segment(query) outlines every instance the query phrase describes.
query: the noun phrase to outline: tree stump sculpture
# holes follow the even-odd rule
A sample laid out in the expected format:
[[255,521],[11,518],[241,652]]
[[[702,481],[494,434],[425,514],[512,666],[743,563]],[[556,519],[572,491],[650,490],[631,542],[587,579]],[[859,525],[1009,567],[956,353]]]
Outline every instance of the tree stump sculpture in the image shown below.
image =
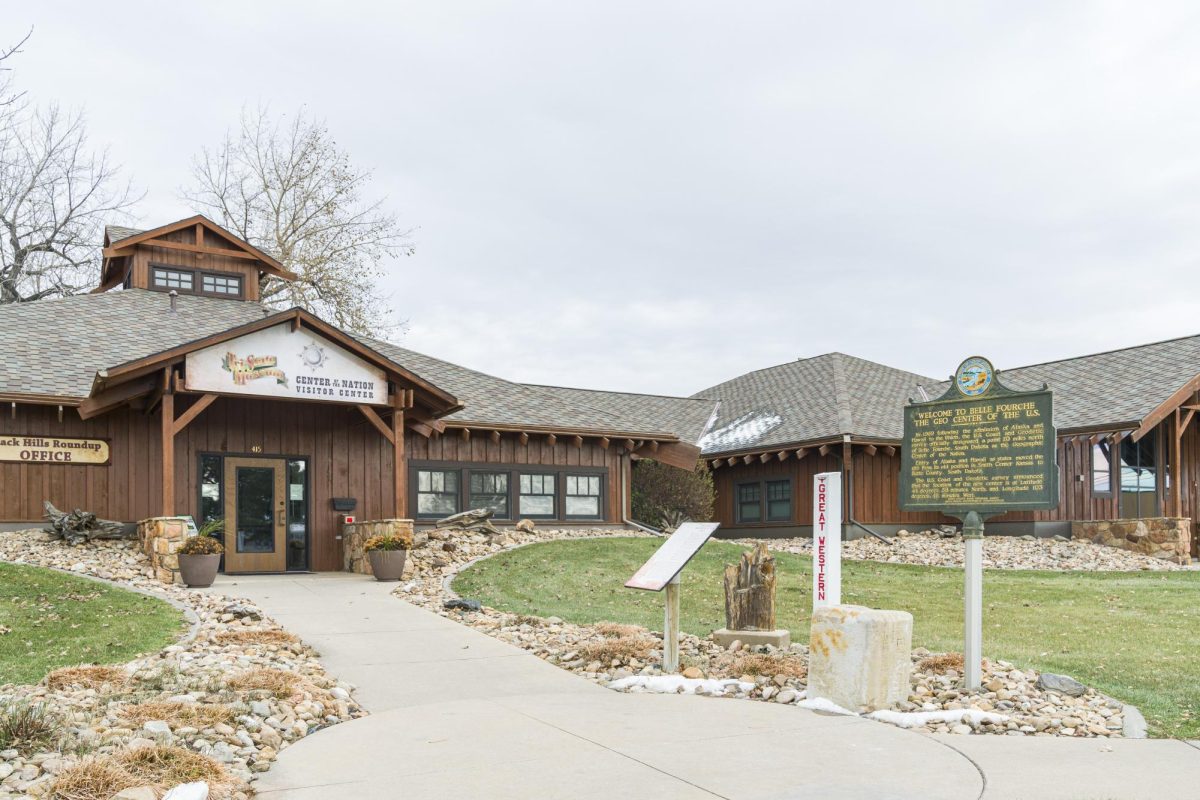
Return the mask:
[[99,519],[95,514],[77,509],[69,513],[60,511],[49,501],[44,501],[45,516],[50,525],[50,532],[54,539],[62,539],[72,545],[95,539],[109,539],[132,538],[136,537],[136,530],[129,528],[120,522]]
[[775,560],[770,554],[765,543],[759,542],[752,551],[743,553],[739,563],[726,566],[724,576],[726,619],[726,629],[733,631],[771,631],[775,629],[775,593],[776,583]]

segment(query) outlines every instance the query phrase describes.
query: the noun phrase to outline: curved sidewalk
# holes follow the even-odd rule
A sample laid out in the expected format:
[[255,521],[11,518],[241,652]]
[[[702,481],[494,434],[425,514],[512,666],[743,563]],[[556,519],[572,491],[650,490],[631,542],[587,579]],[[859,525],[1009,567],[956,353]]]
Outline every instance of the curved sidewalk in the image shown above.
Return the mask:
[[1191,798],[1200,784],[1200,751],[1182,742],[927,735],[857,718],[833,717],[773,704],[697,697],[615,693],[550,665],[521,650],[390,596],[393,585],[342,572],[299,576],[221,577],[212,590],[248,598],[317,649],[331,674],[358,686],[356,696],[372,716],[321,731],[282,751],[276,764],[256,785],[266,800],[314,800],[318,798],[573,798],[829,798],[948,798]]

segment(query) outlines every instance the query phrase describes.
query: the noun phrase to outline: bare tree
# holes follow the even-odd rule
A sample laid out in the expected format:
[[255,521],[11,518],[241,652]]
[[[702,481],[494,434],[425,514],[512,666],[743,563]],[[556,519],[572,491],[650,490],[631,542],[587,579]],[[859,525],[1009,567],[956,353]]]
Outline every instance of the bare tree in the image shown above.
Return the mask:
[[255,246],[271,254],[300,277],[291,283],[267,276],[259,289],[264,302],[274,307],[301,306],[351,331],[384,335],[396,328],[388,303],[377,287],[385,262],[392,257],[412,254],[407,231],[401,229],[395,216],[383,210],[383,200],[364,197],[371,172],[354,167],[347,152],[336,144],[325,124],[300,111],[289,123],[284,116],[274,121],[265,108],[243,113],[239,130],[228,135],[219,148],[203,150],[193,163],[194,185],[181,193],[197,209]]
[[0,122],[11,113],[10,110],[18,105],[25,93],[16,89],[14,85],[11,66],[7,66],[6,62],[13,56],[21,51],[22,46],[27,43],[32,35],[32,27],[18,43],[5,49],[0,49]]
[[99,248],[104,222],[127,217],[135,199],[128,184],[119,182],[118,167],[111,163],[106,152],[89,151],[83,115],[50,106],[44,109],[19,109],[0,129],[0,304],[25,302],[73,294],[95,283],[99,273]]

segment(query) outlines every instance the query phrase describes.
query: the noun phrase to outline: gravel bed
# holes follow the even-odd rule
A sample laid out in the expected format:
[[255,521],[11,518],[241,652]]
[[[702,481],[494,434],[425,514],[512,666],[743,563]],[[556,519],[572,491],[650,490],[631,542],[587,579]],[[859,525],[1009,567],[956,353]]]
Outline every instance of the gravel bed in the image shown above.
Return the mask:
[[[477,629],[601,685],[621,691],[648,691],[634,677],[661,678],[662,633],[634,626],[614,624],[576,625],[554,617],[544,618],[502,612],[486,606],[477,611],[446,610],[445,602],[460,599],[448,586],[455,573],[475,560],[533,542],[608,535],[643,536],[640,532],[542,530],[494,537],[437,532],[417,535],[403,583],[393,592],[396,596]],[[1040,674],[1002,661],[985,663],[982,690],[971,694],[962,689],[961,654],[932,654],[920,647],[912,652],[914,666],[910,696],[893,710],[905,715],[901,723],[939,733],[1106,738],[1122,736],[1123,704],[1088,687],[1066,682],[1072,693],[1039,686]],[[684,633],[680,639],[681,673],[676,680],[657,682],[674,691],[781,704],[805,703],[808,647],[796,642],[785,650],[736,644],[726,649],[707,639]],[[925,711],[930,719],[918,725],[913,714]],[[971,711],[958,720],[953,712]]]
[[57,720],[62,739],[56,747],[23,753],[15,749],[0,751],[0,799],[49,796],[55,777],[85,759],[169,743],[212,758],[224,766],[232,779],[211,796],[242,800],[253,794],[252,783],[288,745],[324,727],[366,714],[351,697],[353,686],[338,683],[324,671],[313,650],[285,632],[254,605],[245,600],[165,585],[152,578],[147,559],[132,542],[95,542],[72,547],[48,540],[39,530],[0,534],[0,561],[66,570],[165,597],[188,610],[196,617],[192,637],[118,668],[115,680],[92,686],[87,681],[50,688],[46,679],[36,685],[0,685],[0,703],[42,703]]

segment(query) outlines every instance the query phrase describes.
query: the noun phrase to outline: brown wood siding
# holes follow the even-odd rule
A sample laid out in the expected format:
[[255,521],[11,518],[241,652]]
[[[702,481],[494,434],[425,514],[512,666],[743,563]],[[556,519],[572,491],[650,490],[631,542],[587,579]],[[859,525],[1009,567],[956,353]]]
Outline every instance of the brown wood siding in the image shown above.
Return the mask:
[[[836,457],[813,454],[799,460],[792,458],[782,462],[773,457],[765,463],[756,461],[748,465],[722,466],[713,472],[716,497],[714,520],[726,527],[776,527],[790,525],[811,525],[813,476],[821,472],[836,471],[839,467]],[[787,522],[767,522],[755,524],[742,524],[737,522],[735,506],[736,484],[761,480],[777,480],[789,477],[792,482],[792,520]]]
[[[152,289],[150,267],[151,263],[168,266],[175,266],[197,271],[196,281],[199,282],[199,272],[204,271],[239,274],[242,278],[244,295],[242,299],[249,301],[259,300],[258,283],[258,262],[212,254],[203,254],[171,249],[157,248],[144,244],[134,246],[131,258],[131,287]],[[188,244],[194,244],[194,229],[186,228],[160,237],[166,240]],[[207,246],[228,248],[230,244],[209,232],[204,243]]]

